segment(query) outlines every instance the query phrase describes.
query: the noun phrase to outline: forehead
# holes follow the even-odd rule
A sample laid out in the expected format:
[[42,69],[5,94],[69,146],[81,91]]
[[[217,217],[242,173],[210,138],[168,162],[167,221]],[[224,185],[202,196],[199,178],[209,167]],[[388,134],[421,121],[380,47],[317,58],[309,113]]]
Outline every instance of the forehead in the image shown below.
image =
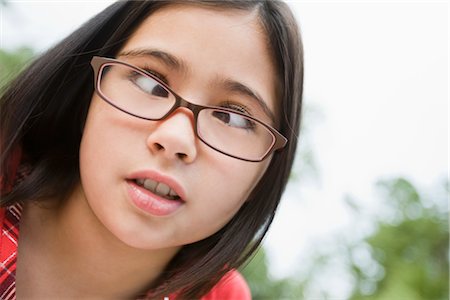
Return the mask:
[[208,83],[212,87],[214,79],[223,78],[229,78],[242,83],[254,90],[263,98],[269,108],[277,115],[276,75],[274,65],[267,42],[267,36],[261,25],[257,12],[233,9],[206,8],[202,6],[177,4],[163,7],[152,13],[133,33],[120,52],[126,52],[145,49],[157,49],[169,53],[185,63],[185,74],[191,83],[200,82]]

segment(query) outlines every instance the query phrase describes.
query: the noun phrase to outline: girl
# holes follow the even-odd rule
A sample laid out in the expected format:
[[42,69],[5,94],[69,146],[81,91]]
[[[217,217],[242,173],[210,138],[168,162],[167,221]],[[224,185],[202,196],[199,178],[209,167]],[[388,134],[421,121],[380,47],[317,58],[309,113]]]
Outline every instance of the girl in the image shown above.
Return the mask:
[[274,1],[122,1],[110,6],[57,45],[39,57],[10,85],[1,98],[1,167],[2,209],[0,214],[3,228],[0,249],[3,270],[0,279],[2,283],[1,298],[44,299],[54,298],[131,299],[141,298],[214,299],[248,299],[249,293],[244,281],[235,270],[254,253],[268,229],[287,181],[295,152],[300,120],[303,65],[300,38],[294,18],[285,4]]

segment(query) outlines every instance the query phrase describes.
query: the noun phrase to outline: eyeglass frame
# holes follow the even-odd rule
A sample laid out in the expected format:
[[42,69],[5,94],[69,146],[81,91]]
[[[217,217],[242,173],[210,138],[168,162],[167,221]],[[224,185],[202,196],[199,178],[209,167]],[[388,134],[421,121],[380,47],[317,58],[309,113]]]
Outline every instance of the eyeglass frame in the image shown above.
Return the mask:
[[[93,56],[90,63],[94,72],[94,88],[96,92],[103,100],[117,109],[129,115],[142,119],[152,121],[158,121],[163,120],[173,113],[176,110],[181,107],[184,107],[188,109],[193,113],[194,121],[194,131],[197,137],[205,144],[211,148],[227,156],[241,160],[251,162],[260,162],[267,158],[272,153],[277,150],[284,148],[288,140],[279,132],[271,126],[254,117],[229,108],[214,106],[210,106],[200,105],[189,102],[172,90],[169,86],[156,76],[138,67],[123,61],[117,59],[98,56]],[[150,118],[137,115],[126,110],[116,105],[104,95],[102,93],[100,89],[100,74],[103,69],[108,63],[113,64],[117,64],[126,66],[136,70],[150,77],[156,81],[176,98],[173,105],[166,114],[159,118]],[[264,153],[260,159],[249,159],[236,156],[225,152],[211,145],[202,138],[198,131],[198,113],[204,109],[213,109],[235,114],[242,116],[258,123],[268,129],[274,139],[268,150]]]

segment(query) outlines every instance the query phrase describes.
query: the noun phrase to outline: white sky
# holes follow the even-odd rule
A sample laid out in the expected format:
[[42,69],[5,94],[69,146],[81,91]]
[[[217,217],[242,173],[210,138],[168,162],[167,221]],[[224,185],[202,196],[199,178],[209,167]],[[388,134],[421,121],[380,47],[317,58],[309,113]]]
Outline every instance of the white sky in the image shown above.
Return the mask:
[[[370,207],[373,203],[373,184],[377,179],[404,175],[421,188],[428,188],[444,177],[448,177],[449,53],[449,1],[289,1],[301,24],[305,52],[305,76],[304,99],[306,106],[320,109],[323,116],[310,130],[307,141],[313,148],[319,166],[320,178],[318,182],[294,182],[289,185],[277,218],[266,242],[277,275],[289,274],[299,266],[313,245],[348,227],[352,220],[342,200],[343,194],[351,194]],[[111,1],[11,1],[11,5],[2,11],[0,47],[10,50],[24,44],[42,50],[53,44],[101,9]]]

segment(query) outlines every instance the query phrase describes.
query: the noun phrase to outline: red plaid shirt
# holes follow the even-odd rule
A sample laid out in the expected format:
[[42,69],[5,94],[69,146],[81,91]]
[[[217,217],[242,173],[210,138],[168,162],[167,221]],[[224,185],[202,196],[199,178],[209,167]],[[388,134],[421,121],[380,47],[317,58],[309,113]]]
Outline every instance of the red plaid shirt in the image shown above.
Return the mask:
[[0,240],[0,261],[1,265],[0,272],[0,299],[4,300],[15,299],[15,277],[18,243],[19,223],[21,212],[21,204],[17,204],[4,209],[5,208],[0,209],[0,219],[2,226],[2,230]]
[[[2,230],[0,240],[0,300],[5,300],[16,299],[16,293],[15,278],[18,249],[19,229],[22,205],[18,203],[5,208],[0,208],[0,225]],[[208,294],[201,298],[203,300],[246,300],[251,299],[251,293],[244,278],[235,270],[233,270],[222,278],[219,282]],[[19,183],[29,172],[29,168],[23,167],[17,170],[13,168],[16,175],[15,184]],[[5,188],[5,183],[0,180],[0,195],[4,192],[9,192],[10,188]],[[170,299],[175,298],[171,295]]]

